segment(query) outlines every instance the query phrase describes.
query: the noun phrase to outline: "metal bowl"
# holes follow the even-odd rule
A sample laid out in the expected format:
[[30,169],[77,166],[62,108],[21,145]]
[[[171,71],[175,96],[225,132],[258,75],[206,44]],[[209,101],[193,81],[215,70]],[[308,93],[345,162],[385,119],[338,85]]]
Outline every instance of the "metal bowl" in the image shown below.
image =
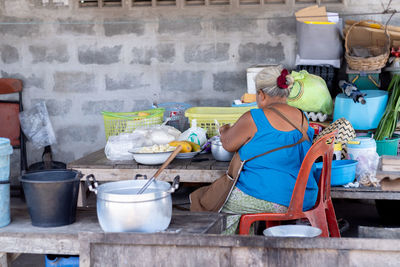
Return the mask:
[[234,154],[233,152],[229,152],[223,148],[222,144],[219,138],[216,138],[212,141],[211,146],[211,151],[214,158],[218,161],[230,161],[232,158]]
[[281,226],[276,226],[268,228],[263,231],[264,236],[275,237],[316,237],[318,236],[323,232],[318,228],[306,225],[279,225]]
[[137,148],[130,151],[128,152],[132,153],[135,160],[138,163],[146,165],[158,165],[164,163],[173,152],[173,151],[164,152],[152,153],[139,153],[140,149],[141,148]]

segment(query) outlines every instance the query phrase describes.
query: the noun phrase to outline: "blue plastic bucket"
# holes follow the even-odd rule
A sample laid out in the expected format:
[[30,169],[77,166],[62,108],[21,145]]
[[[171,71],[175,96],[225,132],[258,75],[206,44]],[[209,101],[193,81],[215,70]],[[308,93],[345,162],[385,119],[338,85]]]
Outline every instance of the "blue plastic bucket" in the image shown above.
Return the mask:
[[10,168],[10,155],[12,154],[13,150],[11,145],[10,144],[10,140],[7,138],[0,137],[0,181],[7,181],[9,180]]
[[9,224],[11,220],[10,215],[10,185],[9,181],[0,181],[0,227],[3,227]]
[[378,125],[384,113],[387,103],[388,99],[388,95],[387,91],[379,90],[366,90],[361,92],[368,94],[365,96],[366,104],[354,103],[353,99],[347,96],[342,93],[337,95],[335,100],[335,104],[333,117],[333,121],[343,117],[347,119],[351,124],[355,130],[368,130],[377,128]]
[[45,258],[45,267],[79,267],[79,256],[75,256],[57,255],[46,255]]
[[[347,184],[354,181],[355,180],[356,172],[356,167],[358,163],[356,160],[334,160],[336,161],[332,161],[331,178],[331,186],[339,186]],[[319,162],[314,165],[316,165],[316,169],[317,177],[319,178],[321,174],[322,168],[322,162]]]
[[13,150],[9,139],[0,137],[0,227],[3,227],[9,224],[11,220],[10,217],[10,184],[9,180],[10,168],[10,155],[12,154]]

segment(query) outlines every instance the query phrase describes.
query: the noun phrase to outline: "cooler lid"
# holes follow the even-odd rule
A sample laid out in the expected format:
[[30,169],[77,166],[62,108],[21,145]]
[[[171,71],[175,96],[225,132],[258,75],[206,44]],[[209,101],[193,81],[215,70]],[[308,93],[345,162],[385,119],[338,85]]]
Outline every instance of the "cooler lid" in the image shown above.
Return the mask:
[[370,137],[358,137],[352,140],[347,143],[347,147],[350,148],[360,149],[367,148],[372,148],[376,147],[376,143],[374,139]]

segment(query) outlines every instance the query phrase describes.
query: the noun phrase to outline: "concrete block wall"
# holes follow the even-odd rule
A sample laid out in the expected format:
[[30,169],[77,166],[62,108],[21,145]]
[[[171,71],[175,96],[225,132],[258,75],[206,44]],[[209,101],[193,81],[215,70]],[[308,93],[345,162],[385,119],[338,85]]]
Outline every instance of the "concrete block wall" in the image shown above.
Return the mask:
[[[0,0],[0,76],[18,78],[24,81],[24,107],[29,108],[40,100],[46,101],[58,142],[53,148],[56,160],[68,162],[105,146],[105,138],[101,111],[134,111],[150,107],[152,102],[178,101],[203,106],[229,106],[232,100],[240,97],[246,90],[246,68],[255,64],[283,64],[289,67],[294,65],[296,43],[294,11],[307,5],[295,4],[295,0],[287,0],[286,4],[240,7],[235,0],[231,6],[184,7],[180,1],[178,7],[128,7],[129,0],[124,0],[124,8],[78,8],[78,0],[60,1],[23,0],[22,0]],[[343,4],[328,4],[328,10],[342,13],[373,12],[382,11],[381,1],[367,0],[344,0]],[[30,163],[38,161],[42,152],[28,146],[28,158]],[[385,21],[388,15],[367,17]],[[393,3],[393,7],[400,9],[400,3]]]

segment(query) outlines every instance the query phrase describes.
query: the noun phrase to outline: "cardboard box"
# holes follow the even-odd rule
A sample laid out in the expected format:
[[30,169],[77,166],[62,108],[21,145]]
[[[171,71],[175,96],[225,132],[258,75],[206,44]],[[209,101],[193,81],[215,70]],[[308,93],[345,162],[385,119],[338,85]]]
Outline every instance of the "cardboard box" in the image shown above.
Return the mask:
[[[367,46],[373,45],[378,46],[384,46],[387,39],[385,32],[383,29],[372,28],[367,26],[355,26],[351,32],[351,42],[349,42],[349,47],[356,46],[356,45]],[[390,37],[390,45],[392,46],[400,43],[400,27],[396,27],[392,26],[391,30],[387,30]],[[346,24],[344,30],[344,34],[346,37],[351,25]]]

